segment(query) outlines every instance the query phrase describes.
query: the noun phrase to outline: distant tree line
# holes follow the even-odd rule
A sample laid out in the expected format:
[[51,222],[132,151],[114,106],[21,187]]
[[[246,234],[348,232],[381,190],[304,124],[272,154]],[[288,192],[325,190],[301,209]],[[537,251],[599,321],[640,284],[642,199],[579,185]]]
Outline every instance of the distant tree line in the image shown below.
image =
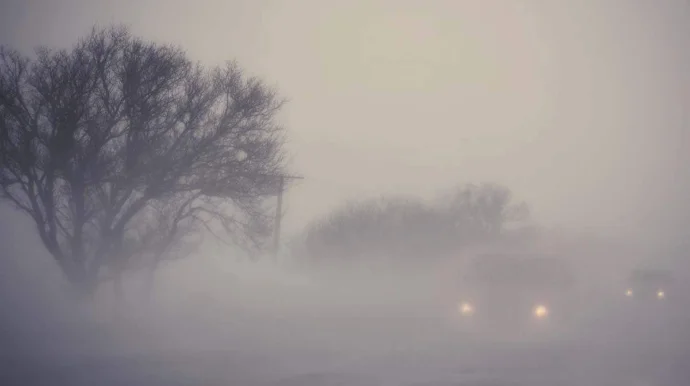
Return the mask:
[[379,258],[407,260],[437,259],[460,251],[464,248],[506,240],[527,227],[530,214],[526,203],[514,200],[511,190],[498,184],[485,183],[480,185],[468,184],[459,187],[446,197],[430,202],[418,199],[392,196],[349,203],[310,225],[303,236],[295,243],[293,253],[297,258],[311,260],[339,260],[375,259]]

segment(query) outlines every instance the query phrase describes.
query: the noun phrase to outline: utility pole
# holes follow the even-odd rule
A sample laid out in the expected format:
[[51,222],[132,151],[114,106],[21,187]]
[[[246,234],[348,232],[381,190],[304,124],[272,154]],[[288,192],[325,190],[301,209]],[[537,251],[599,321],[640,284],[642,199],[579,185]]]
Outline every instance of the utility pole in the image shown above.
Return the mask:
[[280,238],[281,227],[282,213],[283,195],[285,188],[285,183],[286,179],[301,179],[305,178],[301,176],[281,175],[278,178],[277,204],[276,208],[274,224],[274,230],[273,249],[274,259],[278,260],[277,259],[279,250]]

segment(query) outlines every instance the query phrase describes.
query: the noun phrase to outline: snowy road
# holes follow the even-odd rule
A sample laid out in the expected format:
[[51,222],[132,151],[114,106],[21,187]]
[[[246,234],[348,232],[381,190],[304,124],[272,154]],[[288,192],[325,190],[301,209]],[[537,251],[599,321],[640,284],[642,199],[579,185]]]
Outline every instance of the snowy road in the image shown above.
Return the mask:
[[[23,361],[17,358],[13,362],[6,360],[0,379],[1,385],[132,385],[151,385],[324,386],[346,385],[359,386],[393,385],[408,386],[448,386],[452,385],[481,386],[591,386],[684,386],[690,383],[690,373],[687,368],[690,353],[680,339],[663,339],[664,334],[627,336],[611,331],[603,338],[583,337],[568,341],[533,343],[488,343],[440,331],[413,337],[395,339],[377,338],[375,347],[367,347],[365,336],[358,343],[354,337],[347,347],[329,347],[326,340],[306,342],[295,332],[293,340],[275,341],[266,333],[266,340],[255,345],[251,351],[247,349],[246,340],[241,342],[243,349],[195,349],[191,344],[188,350],[111,356],[92,357],[70,362],[51,360]],[[229,342],[218,342],[218,347],[234,345]]]
[[[269,313],[236,311],[229,319],[165,316],[167,331],[155,323],[146,328],[120,331],[105,337],[102,330],[76,327],[58,333],[26,336],[43,343],[41,355],[9,349],[7,345],[14,339],[16,348],[23,341],[11,333],[3,336],[4,353],[13,353],[0,358],[0,385],[100,386],[217,385],[242,386],[445,386],[454,385],[479,386],[690,386],[690,326],[687,318],[666,318],[651,314],[649,318],[632,318],[615,310],[615,317],[599,311],[591,324],[568,338],[558,334],[559,340],[527,341],[508,343],[457,331],[443,319],[432,320],[383,312],[376,315],[336,304],[327,312],[327,302],[294,308],[294,312],[272,305]],[[307,310],[320,310],[309,315]]]

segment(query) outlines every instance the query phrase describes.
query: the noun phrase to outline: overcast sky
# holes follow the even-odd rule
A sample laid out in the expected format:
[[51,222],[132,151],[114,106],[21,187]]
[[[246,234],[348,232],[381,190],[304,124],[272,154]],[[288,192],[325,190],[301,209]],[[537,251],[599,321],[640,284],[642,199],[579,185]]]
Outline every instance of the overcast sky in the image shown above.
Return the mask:
[[289,101],[282,118],[289,130],[293,169],[307,178],[288,193],[286,229],[290,234],[345,200],[366,195],[405,193],[426,196],[463,182],[494,181],[507,185],[530,204],[537,219],[545,225],[587,226],[614,232],[670,221],[681,196],[690,197],[679,180],[689,139],[682,140],[687,119],[690,63],[687,44],[690,7],[686,1],[608,0],[479,0],[473,1],[327,0],[192,0],[4,0],[0,19],[0,42],[29,52],[36,45],[69,46],[95,24],[126,23],[141,37],[182,46],[192,58],[212,65],[236,58],[244,68],[276,85]]

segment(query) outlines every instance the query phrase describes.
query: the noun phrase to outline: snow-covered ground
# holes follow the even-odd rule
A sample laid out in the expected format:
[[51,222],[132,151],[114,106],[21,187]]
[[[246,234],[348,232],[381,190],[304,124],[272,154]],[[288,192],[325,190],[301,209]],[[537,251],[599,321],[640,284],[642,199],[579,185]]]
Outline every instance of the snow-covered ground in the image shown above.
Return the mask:
[[202,273],[206,283],[187,273],[188,282],[176,278],[166,281],[153,305],[128,309],[117,320],[110,317],[119,313],[100,310],[96,316],[63,306],[61,314],[33,311],[19,305],[31,302],[3,302],[3,327],[0,331],[0,385],[44,385],[57,386],[128,385],[330,386],[334,385],[369,386],[384,385],[417,386],[470,385],[483,386],[690,386],[690,338],[687,314],[626,314],[605,305],[591,312],[587,325],[571,336],[551,340],[502,342],[456,330],[445,315],[432,316],[437,306],[422,289],[430,283],[375,276],[375,280],[343,280],[336,284],[333,278],[314,280],[298,275],[278,275],[255,265],[231,268],[235,275],[218,275],[218,283],[211,283],[213,276]]
[[[369,315],[342,311],[337,313],[338,303],[318,304],[319,296],[290,305],[284,292],[284,302],[266,302],[265,307],[239,308],[225,315],[209,313],[205,319],[195,315],[176,315],[177,320],[142,319],[105,328],[90,324],[90,330],[73,324],[44,331],[41,355],[5,357],[0,378],[1,385],[175,385],[320,386],[341,385],[364,386],[387,385],[415,386],[468,385],[495,386],[586,386],[594,385],[629,386],[684,386],[690,384],[690,352],[684,331],[688,324],[670,320],[662,315],[637,324],[618,315],[601,315],[593,324],[569,339],[502,342],[460,333],[433,319],[405,318],[398,315]],[[310,307],[323,311],[306,317],[302,311]]]
[[347,385],[358,386],[391,385],[481,385],[570,386],[599,385],[682,386],[688,384],[687,355],[676,346],[655,345],[650,342],[621,342],[617,345],[589,343],[566,342],[538,345],[490,345],[439,336],[437,340],[415,345],[380,346],[357,350],[328,347],[301,346],[296,342],[277,342],[273,348],[270,344],[221,349],[190,346],[186,349],[159,350],[146,353],[101,353],[77,362],[61,361],[47,361],[4,363],[13,367],[2,371],[1,385],[186,385],[311,386]]

